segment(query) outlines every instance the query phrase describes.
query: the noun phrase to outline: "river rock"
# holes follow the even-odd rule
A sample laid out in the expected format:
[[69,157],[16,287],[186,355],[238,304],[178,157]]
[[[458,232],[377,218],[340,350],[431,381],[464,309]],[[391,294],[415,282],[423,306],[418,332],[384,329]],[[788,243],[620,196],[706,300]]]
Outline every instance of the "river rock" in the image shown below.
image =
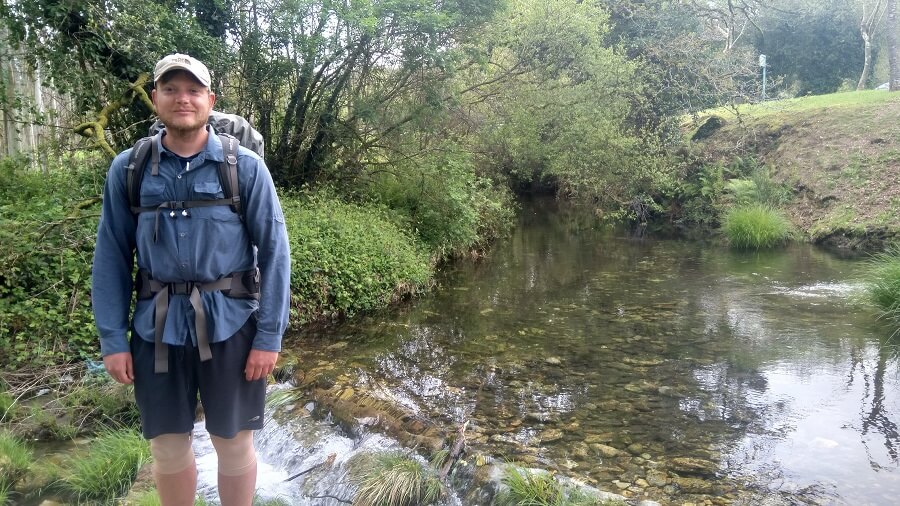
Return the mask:
[[622,455],[624,452],[613,447],[604,444],[596,443],[591,445],[591,448],[605,457],[609,458],[613,458]]
[[559,421],[559,415],[555,413],[537,412],[528,413],[525,417],[526,421],[544,423],[555,423]]
[[673,483],[686,492],[698,494],[711,494],[713,491],[713,484],[707,481],[698,478],[684,477],[673,477]]
[[558,357],[549,357],[545,359],[545,363],[549,364],[550,365],[560,365],[562,364],[562,360]]
[[665,472],[657,470],[651,470],[646,472],[646,479],[648,483],[652,486],[657,487],[664,487],[668,482],[668,478]]
[[683,457],[670,459],[669,464],[671,469],[688,474],[701,475],[714,475],[718,470],[718,466],[714,463],[710,461],[697,458]]
[[588,444],[601,443],[607,443],[613,441],[615,434],[610,432],[606,433],[594,434],[589,435],[585,438],[584,442]]
[[643,447],[644,446],[639,443],[633,443],[629,445],[628,445],[627,449],[632,455],[639,456],[643,453]]
[[655,501],[649,500],[642,500],[636,505],[639,506],[662,506],[661,504]]
[[564,436],[562,431],[558,429],[551,428],[544,431],[539,435],[540,443],[546,443],[553,442],[561,440]]

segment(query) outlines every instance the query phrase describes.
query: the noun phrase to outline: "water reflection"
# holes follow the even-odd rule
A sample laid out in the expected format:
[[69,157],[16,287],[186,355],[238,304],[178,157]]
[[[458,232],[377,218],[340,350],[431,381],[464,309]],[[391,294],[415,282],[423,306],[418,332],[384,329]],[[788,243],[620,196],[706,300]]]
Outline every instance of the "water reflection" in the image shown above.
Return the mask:
[[898,467],[898,363],[896,349],[881,341],[884,334],[870,312],[857,303],[859,263],[804,246],[763,253],[735,253],[711,243],[629,238],[594,227],[585,214],[537,207],[523,214],[522,226],[487,262],[461,266],[445,278],[439,292],[404,309],[347,324],[326,335],[302,336],[303,356],[340,341],[342,353],[323,354],[343,368],[363,370],[362,381],[373,391],[450,427],[470,420],[471,444],[476,450],[541,465],[618,492],[670,502],[698,494],[738,497],[737,491],[757,483],[789,498],[815,503],[887,504],[900,490]]

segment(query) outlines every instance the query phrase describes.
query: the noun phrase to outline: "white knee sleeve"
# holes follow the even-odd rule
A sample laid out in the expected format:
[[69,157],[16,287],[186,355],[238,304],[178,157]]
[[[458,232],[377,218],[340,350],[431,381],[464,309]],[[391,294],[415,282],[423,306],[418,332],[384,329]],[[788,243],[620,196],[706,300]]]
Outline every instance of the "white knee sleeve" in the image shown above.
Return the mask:
[[152,469],[154,473],[161,474],[175,474],[185,469],[194,464],[194,455],[191,443],[191,437],[190,433],[179,433],[175,434],[164,434],[156,437],[150,440],[150,448],[153,459]]
[[218,459],[218,473],[226,476],[239,476],[249,472],[256,463],[256,458],[255,449],[253,443],[253,430],[240,431],[234,438],[227,439],[212,435],[210,435],[210,439],[216,451]]

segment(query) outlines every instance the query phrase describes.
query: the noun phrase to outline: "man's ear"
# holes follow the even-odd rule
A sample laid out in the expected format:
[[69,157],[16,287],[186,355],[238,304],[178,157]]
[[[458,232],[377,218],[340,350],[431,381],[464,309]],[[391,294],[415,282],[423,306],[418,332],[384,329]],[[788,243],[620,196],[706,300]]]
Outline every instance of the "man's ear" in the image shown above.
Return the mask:
[[216,101],[216,94],[210,91],[209,93],[210,109],[212,109],[213,108]]
[[156,95],[157,91],[155,88],[151,90],[151,101],[155,107],[156,105]]

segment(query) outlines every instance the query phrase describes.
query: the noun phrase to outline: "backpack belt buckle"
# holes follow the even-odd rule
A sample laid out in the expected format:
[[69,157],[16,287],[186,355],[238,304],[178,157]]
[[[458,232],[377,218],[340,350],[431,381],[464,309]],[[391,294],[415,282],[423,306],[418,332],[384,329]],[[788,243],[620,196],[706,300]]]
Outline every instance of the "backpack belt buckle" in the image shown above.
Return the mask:
[[194,282],[182,282],[178,283],[167,283],[168,289],[170,294],[183,295],[190,295],[194,287]]

